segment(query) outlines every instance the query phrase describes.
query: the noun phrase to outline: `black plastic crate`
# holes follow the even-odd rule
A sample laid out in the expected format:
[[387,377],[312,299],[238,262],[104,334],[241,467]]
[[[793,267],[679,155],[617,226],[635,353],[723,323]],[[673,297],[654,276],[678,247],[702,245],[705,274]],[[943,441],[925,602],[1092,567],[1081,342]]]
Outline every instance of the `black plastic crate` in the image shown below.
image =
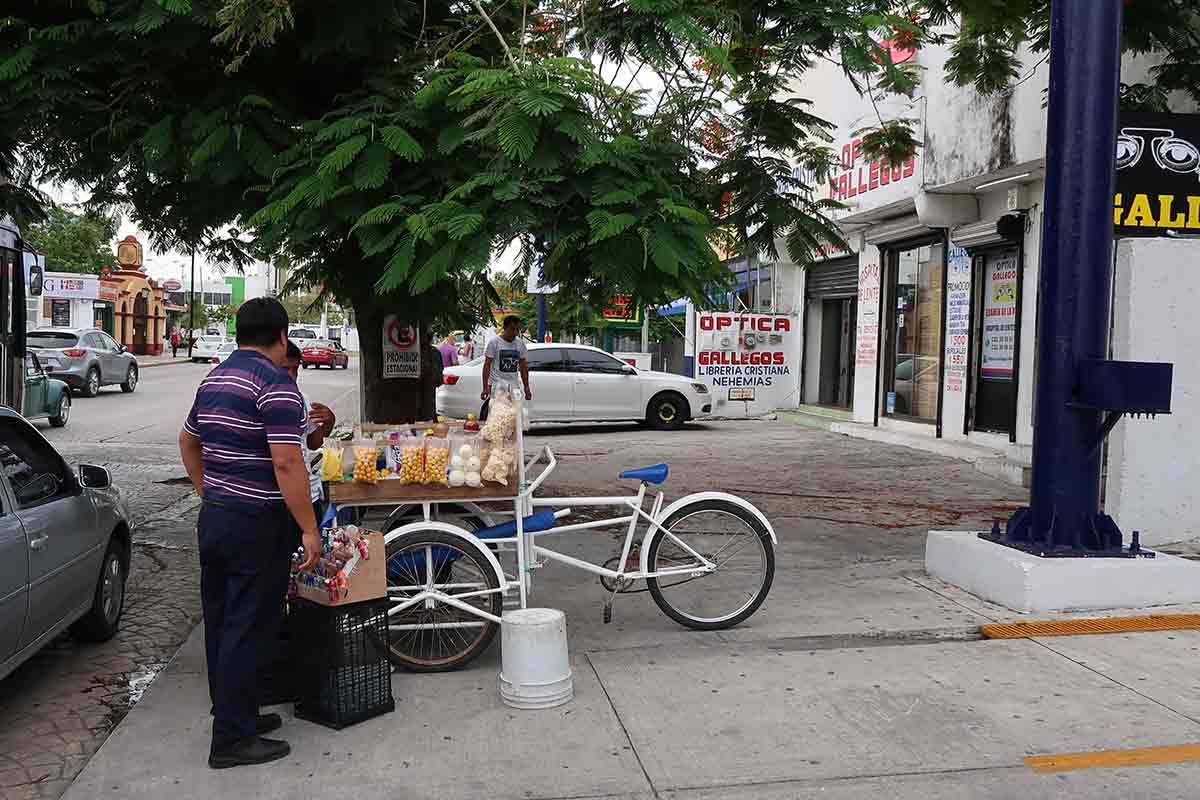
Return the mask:
[[342,606],[326,606],[301,599],[292,602],[290,619],[295,659],[294,683],[297,695],[294,714],[300,718],[338,729],[393,710],[395,705],[391,690],[391,665],[386,656],[388,636],[387,598]]

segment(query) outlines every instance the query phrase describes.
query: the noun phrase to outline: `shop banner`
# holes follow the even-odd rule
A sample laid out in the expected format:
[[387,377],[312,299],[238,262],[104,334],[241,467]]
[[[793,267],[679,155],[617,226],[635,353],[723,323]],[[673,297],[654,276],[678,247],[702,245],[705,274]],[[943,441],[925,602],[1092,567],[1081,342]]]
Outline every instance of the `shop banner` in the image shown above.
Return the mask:
[[1017,273],[1016,252],[1010,252],[987,257],[984,283],[981,360],[980,376],[986,379],[1012,380],[1013,369],[1016,335]]
[[798,390],[799,338],[796,334],[799,322],[795,316],[741,313],[734,311],[707,311],[697,313],[695,377],[709,388],[713,401],[713,413],[755,414],[786,406]]
[[860,265],[859,278],[856,347],[856,361],[857,365],[874,369],[877,363],[879,332],[879,306],[881,285],[880,272],[878,262]]
[[1200,115],[1122,112],[1116,154],[1116,185],[1114,201],[1114,221],[1116,236],[1165,237],[1169,231],[1200,233]]
[[970,318],[972,259],[963,247],[951,246],[948,255],[946,341],[945,392],[965,392],[966,383]]
[[419,378],[421,360],[419,328],[409,323],[400,321],[397,315],[392,314],[385,316],[383,323],[382,350],[382,379],[412,378]]
[[42,290],[43,295],[47,297],[67,299],[99,299],[99,278],[94,275],[46,272],[43,277]]

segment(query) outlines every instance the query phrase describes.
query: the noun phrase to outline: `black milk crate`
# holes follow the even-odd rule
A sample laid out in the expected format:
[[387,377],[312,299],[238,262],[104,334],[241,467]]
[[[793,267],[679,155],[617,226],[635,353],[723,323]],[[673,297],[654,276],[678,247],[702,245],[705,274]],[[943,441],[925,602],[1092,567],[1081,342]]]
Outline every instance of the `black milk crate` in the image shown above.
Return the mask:
[[291,607],[291,624],[296,665],[294,676],[297,695],[294,714],[299,718],[338,729],[393,710],[395,705],[391,690],[391,665],[386,656],[388,637],[388,599],[383,598],[342,606],[326,606],[296,598]]

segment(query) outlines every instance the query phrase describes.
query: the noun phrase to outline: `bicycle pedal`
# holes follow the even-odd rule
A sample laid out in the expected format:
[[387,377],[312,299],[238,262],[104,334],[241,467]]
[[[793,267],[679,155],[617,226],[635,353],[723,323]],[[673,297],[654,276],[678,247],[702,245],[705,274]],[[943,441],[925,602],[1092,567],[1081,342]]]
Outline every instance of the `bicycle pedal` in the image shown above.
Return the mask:
[[611,601],[606,601],[604,604],[602,616],[603,624],[610,624],[612,621],[612,605]]

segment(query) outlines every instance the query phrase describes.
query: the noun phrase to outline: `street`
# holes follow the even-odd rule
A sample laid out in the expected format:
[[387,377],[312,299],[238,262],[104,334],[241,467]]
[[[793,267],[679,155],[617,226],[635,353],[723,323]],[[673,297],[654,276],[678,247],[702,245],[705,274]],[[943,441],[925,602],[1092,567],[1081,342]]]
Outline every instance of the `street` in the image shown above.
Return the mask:
[[[107,387],[95,398],[74,397],[73,413],[67,427],[57,430],[40,421],[37,426],[71,464],[90,463],[107,467],[130,504],[135,524],[134,545],[122,626],[116,638],[102,645],[80,645],[65,634],[0,683],[0,717],[8,722],[0,732],[0,798],[57,798],[172,656],[200,619],[197,564],[194,541],[195,498],[179,460],[177,437],[197,387],[211,365],[180,363],[144,369],[136,392],[124,395],[118,387]],[[300,382],[311,399],[328,404],[338,413],[357,415],[357,373],[353,363],[349,371],[306,370]]]

